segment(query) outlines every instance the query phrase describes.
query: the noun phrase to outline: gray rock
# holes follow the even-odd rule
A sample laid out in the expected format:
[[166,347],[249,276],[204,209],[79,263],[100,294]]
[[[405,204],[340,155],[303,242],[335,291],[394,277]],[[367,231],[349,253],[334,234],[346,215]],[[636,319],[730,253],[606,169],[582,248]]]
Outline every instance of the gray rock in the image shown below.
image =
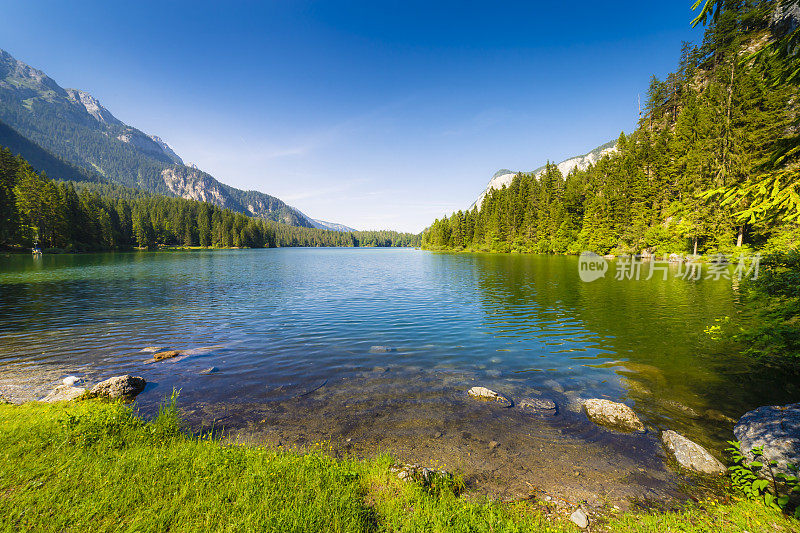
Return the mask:
[[214,366],[203,369],[199,373],[205,375],[219,372],[218,368]]
[[540,414],[546,414],[551,415],[556,414],[557,407],[554,401],[544,398],[525,398],[520,400],[518,404],[519,408],[525,411]]
[[82,382],[82,379],[76,376],[68,376],[68,377],[63,378],[62,383],[67,386],[74,386],[77,384]]
[[143,378],[126,375],[110,378],[97,384],[91,389],[90,393],[95,396],[100,396],[110,398],[119,398],[130,399],[136,396],[145,388],[146,382]]
[[485,387],[473,387],[468,391],[468,395],[478,400],[497,403],[505,407],[510,407],[514,404],[510,400],[494,391],[491,390]]
[[586,513],[582,508],[577,508],[570,516],[570,520],[578,526],[579,528],[584,529],[588,527],[589,523],[588,517]]
[[[754,460],[752,449],[763,445],[763,461],[777,461],[777,466],[773,467],[773,472],[793,475],[787,465],[800,465],[800,402],[783,406],[763,406],[748,412],[739,419],[735,426],[733,431],[736,438],[741,444],[741,450],[750,462]],[[766,476],[766,467],[760,471]]]
[[683,467],[699,472],[709,474],[721,474],[726,472],[725,466],[708,452],[705,448],[672,430],[667,430],[662,433],[662,441],[669,452],[673,454],[678,463]]
[[495,449],[500,445],[499,442],[493,440],[489,442],[488,446],[490,450],[494,450]]
[[612,429],[630,432],[640,432],[645,430],[644,426],[635,413],[631,408],[624,404],[602,399],[588,399],[583,402],[583,407],[590,420],[599,425],[605,426]]
[[70,386],[72,385],[63,384],[58,386],[40,401],[50,403],[62,401],[71,401],[81,396],[86,390],[85,388]]

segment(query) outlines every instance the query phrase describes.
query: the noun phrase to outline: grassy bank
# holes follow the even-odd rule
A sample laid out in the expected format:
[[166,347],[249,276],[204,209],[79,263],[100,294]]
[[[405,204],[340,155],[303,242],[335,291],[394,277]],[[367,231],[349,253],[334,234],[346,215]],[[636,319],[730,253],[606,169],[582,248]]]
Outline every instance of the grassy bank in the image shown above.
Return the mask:
[[[387,456],[369,460],[335,460],[322,451],[302,454],[282,450],[227,445],[211,439],[189,437],[180,432],[175,407],[165,407],[156,419],[145,423],[124,405],[93,400],[67,404],[0,405],[0,528],[5,531],[186,531],[209,530],[242,531],[578,531],[564,516],[537,502],[498,503],[476,502],[458,495],[459,481],[441,480],[428,487],[404,482],[388,472],[391,461]],[[591,526],[594,531],[795,531],[798,523],[755,503],[743,501],[725,505],[710,501],[677,514],[618,514]]]

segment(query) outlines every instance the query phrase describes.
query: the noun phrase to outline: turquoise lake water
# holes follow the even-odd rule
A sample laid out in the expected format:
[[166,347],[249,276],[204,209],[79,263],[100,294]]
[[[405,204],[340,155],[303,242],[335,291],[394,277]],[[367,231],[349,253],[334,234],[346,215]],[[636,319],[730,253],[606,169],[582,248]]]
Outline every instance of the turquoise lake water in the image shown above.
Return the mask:
[[[719,317],[746,314],[729,279],[686,281],[671,272],[668,279],[617,281],[612,273],[590,284],[580,281],[577,258],[527,255],[441,254],[409,249],[269,249],[75,255],[0,256],[0,390],[17,400],[42,396],[68,374],[94,381],[123,373],[142,375],[150,383],[136,403],[148,413],[174,388],[181,389],[180,404],[195,425],[225,426],[242,434],[300,445],[322,439],[352,438],[357,453],[376,446],[423,460],[438,454],[451,458],[490,439],[516,443],[521,455],[496,459],[501,466],[546,442],[601,447],[597,460],[628,445],[622,437],[592,426],[580,413],[580,400],[595,397],[624,401],[635,409],[650,430],[630,454],[630,470],[663,471],[647,457],[656,449],[658,429],[673,428],[717,450],[729,435],[733,419],[759,405],[797,401],[798,389],[794,379],[739,356],[737,348],[711,341],[703,330]],[[473,385],[484,385],[515,399],[544,395],[558,403],[559,415],[532,425],[511,412],[482,412],[465,399],[465,391]],[[154,346],[188,351],[183,357],[151,364],[142,349]],[[482,466],[464,463],[480,479]],[[522,437],[535,439],[523,448]],[[491,462],[497,451],[480,460]]]

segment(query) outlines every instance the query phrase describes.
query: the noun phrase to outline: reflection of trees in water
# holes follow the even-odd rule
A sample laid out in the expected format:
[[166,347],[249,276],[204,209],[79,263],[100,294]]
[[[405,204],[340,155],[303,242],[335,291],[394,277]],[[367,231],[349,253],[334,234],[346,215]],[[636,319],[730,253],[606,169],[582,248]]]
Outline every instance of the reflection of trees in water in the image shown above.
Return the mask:
[[532,341],[546,342],[550,336],[557,338],[563,336],[563,328],[581,332],[584,340],[595,339],[600,348],[623,360],[604,365],[616,368],[629,397],[655,418],[704,421],[719,426],[721,418],[717,412],[709,416],[706,411],[712,409],[734,417],[758,405],[796,400],[797,389],[793,378],[779,369],[767,368],[739,355],[737,348],[714,343],[704,332],[704,328],[713,324],[714,318],[738,315],[736,299],[729,280],[692,282],[677,278],[673,269],[665,282],[657,272],[651,281],[646,279],[650,265],[643,265],[641,280],[614,280],[615,268],[613,261],[605,278],[589,283],[580,282],[577,258],[552,256],[478,255],[472,260],[478,272],[477,284],[487,327],[498,335],[519,334]]

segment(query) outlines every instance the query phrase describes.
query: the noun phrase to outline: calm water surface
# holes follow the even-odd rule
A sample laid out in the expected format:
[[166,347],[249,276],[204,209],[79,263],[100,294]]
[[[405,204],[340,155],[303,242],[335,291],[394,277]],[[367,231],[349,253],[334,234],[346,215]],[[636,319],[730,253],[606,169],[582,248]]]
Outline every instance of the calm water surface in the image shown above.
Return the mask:
[[[733,425],[725,421],[761,404],[797,401],[797,387],[791,379],[739,357],[734,348],[711,342],[702,330],[720,316],[737,316],[742,312],[730,280],[689,282],[670,275],[668,280],[615,281],[613,263],[607,279],[581,283],[576,258],[520,255],[440,254],[405,249],[272,249],[49,256],[0,256],[0,386],[5,394],[21,400],[42,396],[66,375],[79,374],[91,381],[122,373],[142,375],[150,384],[137,403],[150,412],[174,388],[182,389],[180,404],[197,424],[226,425],[245,434],[296,444],[346,436],[422,460],[444,454],[451,459],[492,439],[509,444],[479,460],[500,465],[491,471],[496,478],[503,466],[562,443],[601,447],[594,472],[608,454],[635,448],[628,471],[662,471],[645,457],[656,453],[657,429],[674,428],[718,450]],[[628,402],[651,428],[644,440],[630,441],[589,424],[579,412],[580,399],[593,396]],[[482,384],[513,397],[546,396],[559,404],[558,416],[531,422],[512,410],[488,412],[465,399],[466,389]],[[189,350],[187,358],[149,364],[142,348],[152,346]],[[206,376],[199,372],[213,365],[220,371]]]

